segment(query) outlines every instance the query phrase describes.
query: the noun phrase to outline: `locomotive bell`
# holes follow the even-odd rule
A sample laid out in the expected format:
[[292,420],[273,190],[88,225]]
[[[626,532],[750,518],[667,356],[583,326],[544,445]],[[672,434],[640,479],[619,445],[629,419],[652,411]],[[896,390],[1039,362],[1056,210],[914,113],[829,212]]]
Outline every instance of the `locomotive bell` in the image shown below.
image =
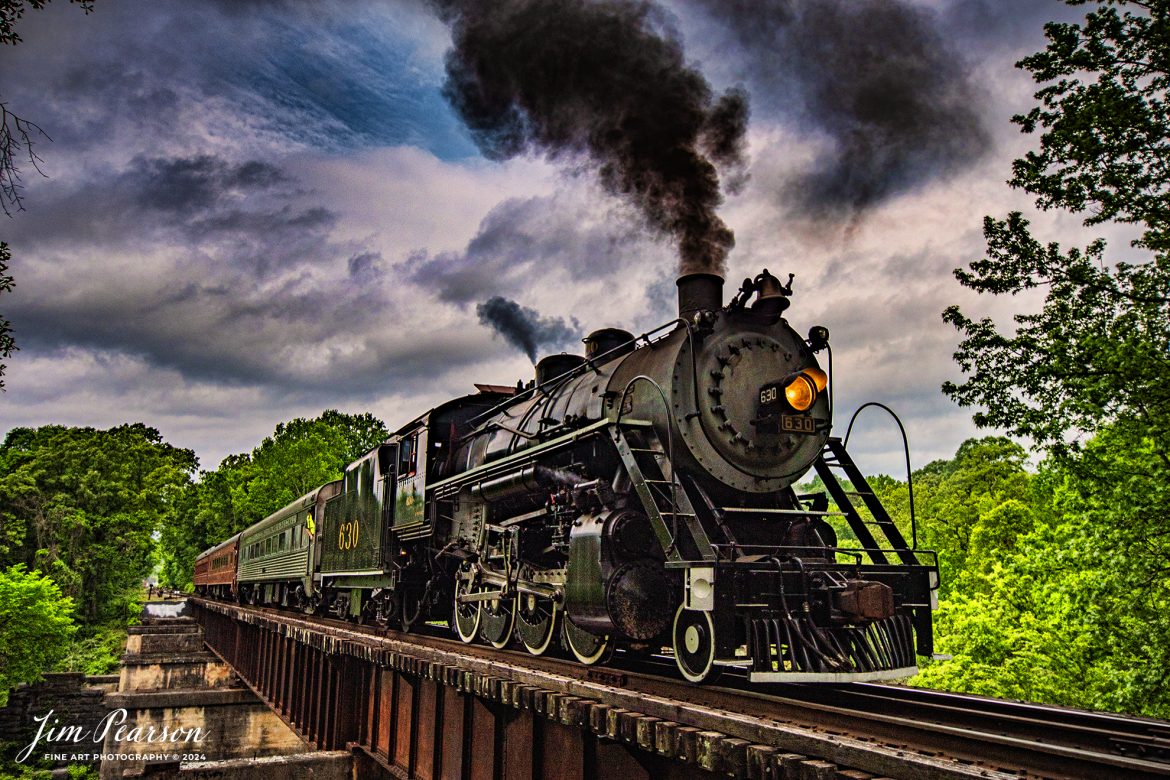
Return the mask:
[[752,311],[766,315],[776,315],[787,309],[790,304],[789,297],[792,293],[791,285],[793,277],[790,273],[788,285],[782,285],[777,278],[771,275],[766,269],[754,279],[757,292],[757,297],[752,306]]

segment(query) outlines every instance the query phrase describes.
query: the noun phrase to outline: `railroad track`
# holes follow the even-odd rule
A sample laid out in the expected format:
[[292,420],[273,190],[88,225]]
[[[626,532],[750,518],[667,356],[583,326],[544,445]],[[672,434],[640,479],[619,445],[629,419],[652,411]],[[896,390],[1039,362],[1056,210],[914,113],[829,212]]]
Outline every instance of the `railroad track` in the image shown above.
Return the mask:
[[744,677],[728,671],[717,685],[695,686],[678,678],[673,660],[664,656],[634,656],[618,653],[610,666],[585,667],[571,660],[464,644],[446,635],[446,628],[405,633],[333,619],[231,605],[272,619],[337,635],[393,644],[399,653],[404,647],[424,658],[458,659],[468,669],[490,669],[494,675],[560,690],[568,695],[597,699],[622,712],[638,712],[654,719],[688,723],[754,742],[812,755],[883,776],[923,778],[996,778],[1019,777],[1074,778],[1123,778],[1170,777],[1170,722],[887,685],[748,684]]

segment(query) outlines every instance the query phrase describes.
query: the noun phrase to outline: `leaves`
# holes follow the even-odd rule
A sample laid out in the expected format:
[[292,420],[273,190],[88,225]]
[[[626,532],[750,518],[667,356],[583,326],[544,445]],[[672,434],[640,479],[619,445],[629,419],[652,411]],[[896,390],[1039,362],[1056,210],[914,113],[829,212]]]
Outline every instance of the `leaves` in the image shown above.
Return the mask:
[[[927,663],[912,684],[948,690],[1163,717],[1170,715],[1170,540],[1164,518],[1170,487],[1149,480],[1161,467],[1149,438],[1132,438],[1132,428],[1117,426],[1104,429],[1077,454],[1044,460],[1038,473],[1028,472],[1021,448],[999,437],[965,441],[954,459],[932,463],[914,474],[922,538],[939,549],[943,570],[943,587],[935,624],[937,649],[952,659]],[[898,490],[897,485],[885,485],[881,497]]]
[[17,683],[39,681],[44,670],[56,663],[64,654],[75,628],[72,617],[73,603],[52,580],[36,572],[30,572],[21,564],[0,571],[0,691],[6,691]]
[[12,429],[0,449],[0,564],[22,563],[49,576],[76,602],[80,617],[85,621],[124,620],[125,605],[152,567],[153,535],[198,464],[192,451],[166,444],[157,430],[139,423],[102,430],[56,426]]
[[1041,310],[1014,317],[1015,330],[1005,332],[989,319],[973,320],[952,306],[943,315],[964,337],[954,357],[968,378],[962,383],[946,383],[942,389],[961,405],[982,408],[973,415],[978,425],[998,427],[1062,454],[1103,426],[1131,425],[1150,434],[1166,469],[1170,471],[1170,453],[1162,443],[1170,441],[1170,122],[1167,115],[1167,89],[1170,84],[1170,4],[1164,1],[1135,4],[1149,13],[1130,13],[1124,0],[1070,0],[1069,5],[1094,5],[1081,24],[1048,24],[1048,48],[1019,62],[1043,87],[1035,95],[1040,104],[1015,120],[1026,133],[1040,132],[1039,147],[1014,163],[1012,185],[1033,194],[1040,209],[1060,208],[1083,214],[1089,226],[1112,221],[1138,226],[1137,251],[1127,261],[1107,261],[1104,240],[1064,251],[1056,242],[1044,244],[1031,235],[1029,223],[1018,211],[1002,220],[986,217],[987,256],[954,273],[961,284],[980,293],[1015,295],[1032,288],[1047,291]]
[[[18,349],[12,334],[11,323],[4,317],[0,315],[0,390],[4,390],[4,382],[3,377],[6,367],[3,361],[10,357],[12,353]],[[11,292],[14,286],[13,277],[7,274],[8,264],[11,259],[11,254],[7,244],[0,240],[0,293]]]
[[199,552],[231,536],[321,485],[340,477],[346,465],[385,439],[388,433],[383,422],[369,414],[345,414],[332,409],[313,419],[299,418],[278,424],[273,434],[249,453],[228,456],[215,471],[201,473],[199,482],[193,484],[178,497],[161,532],[159,543],[163,581],[179,586],[190,583],[195,557]]

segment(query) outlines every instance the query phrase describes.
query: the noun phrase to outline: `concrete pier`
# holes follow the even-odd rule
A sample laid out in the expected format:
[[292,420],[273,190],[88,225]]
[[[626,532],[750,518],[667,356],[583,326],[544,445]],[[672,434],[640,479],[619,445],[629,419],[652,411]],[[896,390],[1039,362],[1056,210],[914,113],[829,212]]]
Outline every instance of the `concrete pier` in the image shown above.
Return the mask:
[[331,755],[309,754],[309,746],[241,682],[235,672],[205,648],[201,627],[186,614],[181,604],[169,604],[163,617],[148,604],[142,625],[131,627],[117,689],[105,695],[107,714],[101,771],[102,780],[127,777],[184,778],[207,777],[242,780],[264,776],[265,780],[310,776],[331,779],[349,776],[352,761],[346,753]]

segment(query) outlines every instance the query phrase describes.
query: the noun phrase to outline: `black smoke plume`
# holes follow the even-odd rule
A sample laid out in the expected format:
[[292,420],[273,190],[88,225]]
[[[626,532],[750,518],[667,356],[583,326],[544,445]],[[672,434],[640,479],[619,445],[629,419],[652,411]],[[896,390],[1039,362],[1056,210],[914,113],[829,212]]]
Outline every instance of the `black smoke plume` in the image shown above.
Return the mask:
[[816,217],[850,215],[977,161],[991,145],[980,115],[981,97],[963,57],[942,35],[943,20],[930,11],[899,0],[690,0],[706,9],[713,23],[726,25],[745,64],[756,104],[788,116],[798,115],[800,125],[827,135],[832,147],[808,174],[792,184],[786,194],[805,213]]
[[447,56],[445,94],[471,131],[482,152],[491,159],[505,159],[536,149],[553,159],[592,162],[607,190],[633,201],[652,225],[677,239],[683,271],[721,271],[735,237],[715,212],[722,199],[717,164],[736,177],[742,173],[748,106],[745,92],[734,89],[717,98],[702,75],[685,64],[681,43],[668,29],[661,11],[648,0],[430,0],[452,32],[453,47]]
[[477,305],[476,312],[481,323],[490,326],[509,343],[520,348],[534,364],[539,346],[559,346],[577,339],[578,324],[574,319],[571,326],[560,318],[542,318],[536,311],[500,296],[493,296],[485,302]]

